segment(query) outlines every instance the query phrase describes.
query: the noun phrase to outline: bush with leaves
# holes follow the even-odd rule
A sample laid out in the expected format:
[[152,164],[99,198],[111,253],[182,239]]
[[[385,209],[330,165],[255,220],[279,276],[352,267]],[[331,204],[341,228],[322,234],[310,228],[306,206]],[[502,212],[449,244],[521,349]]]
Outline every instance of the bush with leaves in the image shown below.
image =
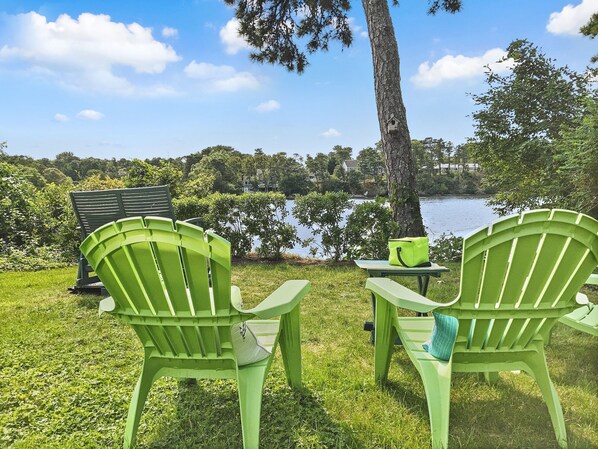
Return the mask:
[[212,227],[211,223],[208,220],[208,216],[210,212],[210,204],[209,197],[201,197],[188,196],[184,197],[173,199],[173,205],[177,219],[180,220],[187,220],[193,218],[200,218],[202,227],[208,228]]
[[177,166],[170,162],[164,161],[160,161],[159,166],[155,166],[145,161],[134,159],[125,179],[125,183],[126,187],[141,187],[148,186],[169,185],[172,197],[178,197],[182,183],[183,173]]
[[304,196],[296,196],[293,214],[301,225],[310,228],[313,234],[321,237],[319,245],[313,237],[301,241],[304,247],[310,247],[311,255],[315,256],[320,252],[325,257],[337,261],[343,259],[347,253],[347,239],[343,222],[347,212],[354,206],[347,193],[341,192],[329,192],[322,194],[313,192]]
[[81,236],[78,225],[69,194],[70,191],[74,190],[73,184],[70,178],[64,183],[59,185],[52,183],[45,186],[39,193],[39,200],[45,212],[44,225],[44,235],[39,238],[38,243],[42,245],[49,245],[56,246],[59,250],[62,260],[66,260],[75,261],[79,253],[79,247]]
[[259,239],[260,243],[256,250],[260,257],[277,260],[281,258],[285,250],[293,248],[298,241],[297,231],[295,227],[287,223],[288,212],[286,208],[286,197],[281,193],[248,193],[241,196],[241,208],[244,213],[246,227],[246,231]]
[[253,237],[246,229],[246,215],[242,209],[242,197],[237,195],[216,193],[204,198],[187,197],[173,200],[176,215],[179,220],[185,220],[191,218],[200,218],[202,227],[213,230],[231,243],[231,252],[233,256],[244,257],[251,249]]
[[242,209],[241,195],[227,194],[217,193],[205,198],[210,204],[209,212],[206,217],[206,221],[215,232],[226,239],[231,243],[231,252],[233,256],[242,257],[246,256],[251,249],[252,245],[252,237],[247,231],[245,223],[245,214]]
[[387,259],[389,254],[388,245],[388,240],[394,236],[398,230],[398,225],[392,218],[392,211],[381,198],[374,201],[367,201],[357,205],[347,220],[346,230],[348,249],[348,257],[351,259]]
[[40,246],[35,242],[21,246],[17,246],[9,244],[3,244],[0,240],[0,272],[5,271],[34,271],[46,269],[63,267],[69,265],[72,261],[64,258],[63,250],[58,245],[46,246]]
[[74,190],[81,191],[104,190],[126,188],[125,182],[121,179],[117,178],[112,178],[109,176],[102,174],[95,174],[88,177],[76,184]]
[[34,241],[36,235],[42,230],[44,211],[38,200],[38,193],[35,187],[24,175],[19,167],[0,161],[0,240],[5,244],[14,244],[18,246],[24,245]]
[[460,261],[462,258],[462,254],[463,238],[457,237],[451,233],[442,233],[430,246],[430,259],[435,262],[440,261],[444,262],[453,261]]

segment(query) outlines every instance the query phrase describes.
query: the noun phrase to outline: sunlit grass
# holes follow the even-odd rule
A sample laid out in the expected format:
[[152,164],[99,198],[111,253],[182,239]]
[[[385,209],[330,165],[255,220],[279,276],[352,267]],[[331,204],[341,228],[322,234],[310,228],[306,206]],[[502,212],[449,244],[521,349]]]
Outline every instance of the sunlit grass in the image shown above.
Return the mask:
[[[142,364],[141,348],[132,331],[109,316],[97,317],[98,296],[73,296],[65,290],[75,279],[74,267],[33,273],[0,273],[0,447],[31,448],[121,448],[129,400]],[[264,391],[261,438],[263,448],[429,448],[430,432],[425,395],[417,372],[399,347],[394,353],[388,384],[382,388],[373,382],[373,350],[362,322],[371,318],[370,294],[363,288],[367,275],[352,265],[343,266],[244,263],[233,266],[233,282],[241,287],[246,304],[255,304],[287,279],[309,279],[314,287],[302,304],[302,343],[305,389],[296,393],[287,387],[278,354]],[[533,380],[525,374],[504,373],[496,386],[485,385],[475,375],[455,374],[451,399],[450,446],[473,448],[557,448],[547,409]],[[163,378],[153,386],[139,429],[139,448],[207,448],[242,447],[236,385],[227,381],[202,381],[193,386]],[[549,368],[563,406],[571,448],[598,448],[598,340],[558,324],[547,352]],[[454,298],[458,289],[458,265],[452,264],[450,273],[431,281],[428,297],[443,301]],[[414,280],[400,279],[415,288]],[[594,302],[598,302],[598,294],[591,292]]]

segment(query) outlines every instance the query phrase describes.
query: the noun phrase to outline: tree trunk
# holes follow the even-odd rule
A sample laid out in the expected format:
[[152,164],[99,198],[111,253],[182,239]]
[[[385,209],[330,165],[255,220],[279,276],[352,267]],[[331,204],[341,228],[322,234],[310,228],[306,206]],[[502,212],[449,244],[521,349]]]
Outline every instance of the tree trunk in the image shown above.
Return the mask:
[[[425,232],[421,215],[419,199],[416,188],[416,174],[405,108],[403,103],[400,82],[400,62],[398,48],[387,0],[362,0],[367,23],[372,52],[376,101],[381,137],[385,158],[389,199],[393,212],[393,218],[399,225],[399,236],[424,236]],[[393,116],[398,129],[389,133],[388,126]]]

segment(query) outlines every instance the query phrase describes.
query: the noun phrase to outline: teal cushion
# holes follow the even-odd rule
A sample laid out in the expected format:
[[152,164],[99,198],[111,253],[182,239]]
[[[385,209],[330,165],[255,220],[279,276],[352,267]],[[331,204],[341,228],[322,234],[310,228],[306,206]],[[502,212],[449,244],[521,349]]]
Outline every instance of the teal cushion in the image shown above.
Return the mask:
[[433,312],[435,322],[430,341],[422,345],[424,349],[433,356],[441,360],[448,361],[451,357],[458,330],[458,320],[454,317]]

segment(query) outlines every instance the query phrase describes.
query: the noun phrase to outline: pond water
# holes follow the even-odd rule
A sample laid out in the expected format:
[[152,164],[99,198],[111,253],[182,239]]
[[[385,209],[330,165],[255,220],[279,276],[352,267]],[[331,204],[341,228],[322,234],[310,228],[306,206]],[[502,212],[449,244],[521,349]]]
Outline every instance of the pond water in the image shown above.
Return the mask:
[[[423,220],[428,232],[428,236],[432,242],[442,234],[452,232],[455,236],[464,237],[478,228],[486,226],[499,217],[487,204],[485,198],[465,196],[444,196],[438,197],[420,198]],[[288,222],[296,227],[300,238],[304,239],[312,236],[310,230],[298,224],[296,219],[290,213],[294,204],[294,200],[289,200],[286,207],[289,212]],[[289,252],[305,257],[309,257],[309,250],[298,245]],[[358,204],[369,200],[357,199],[353,202]]]

